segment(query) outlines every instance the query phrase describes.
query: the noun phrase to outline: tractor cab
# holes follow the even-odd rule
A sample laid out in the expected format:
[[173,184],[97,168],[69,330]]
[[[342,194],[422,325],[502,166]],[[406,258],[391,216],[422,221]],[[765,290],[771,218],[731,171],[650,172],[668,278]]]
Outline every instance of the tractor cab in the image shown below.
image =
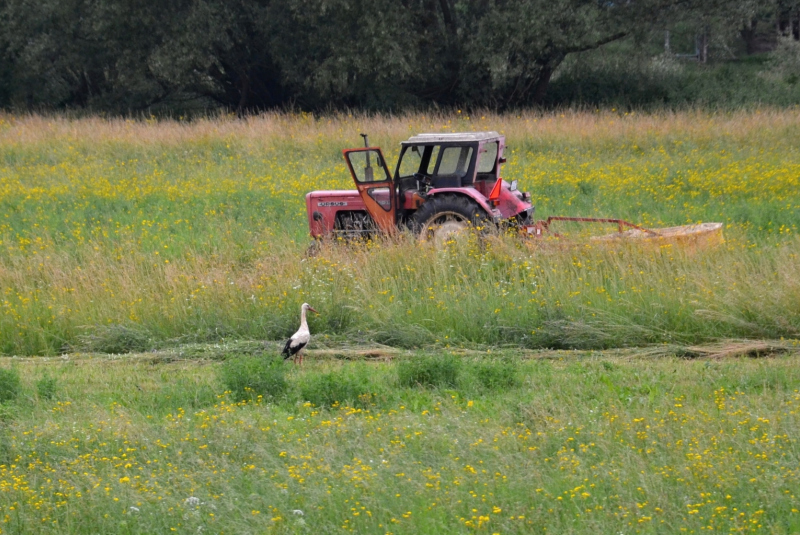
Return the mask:
[[445,218],[457,218],[459,228],[472,224],[482,227],[484,221],[498,223],[505,220],[528,222],[533,211],[529,194],[516,191],[516,182],[510,184],[500,178],[500,167],[504,160],[505,137],[495,132],[470,132],[466,133],[448,133],[418,134],[401,143],[401,151],[393,176],[379,147],[371,147],[363,133],[365,147],[342,150],[357,191],[330,191],[309,193],[306,198],[312,235],[317,237],[331,231],[346,234],[369,234],[377,230],[390,233],[405,226],[416,232],[441,227],[442,212],[448,214]]
[[[458,188],[473,188],[478,190],[484,197],[488,197],[499,176],[500,165],[506,160],[502,158],[504,147],[504,137],[495,132],[419,134],[401,143],[401,151],[394,178],[400,198],[406,201],[411,200],[415,194],[426,195],[435,190]],[[413,203],[405,202],[408,208],[414,208]]]
[[[401,143],[401,153],[395,173],[395,181],[399,184],[406,183],[418,189],[454,188],[474,185],[477,180],[497,180],[500,161],[504,147],[504,138],[495,132],[481,132],[477,133],[429,134],[416,135]],[[420,181],[419,187],[415,181]]]

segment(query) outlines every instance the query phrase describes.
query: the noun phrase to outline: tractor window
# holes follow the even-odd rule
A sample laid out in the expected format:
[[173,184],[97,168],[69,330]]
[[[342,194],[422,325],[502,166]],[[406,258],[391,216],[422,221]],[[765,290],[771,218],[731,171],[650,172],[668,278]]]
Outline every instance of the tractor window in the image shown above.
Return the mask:
[[367,190],[368,195],[376,201],[378,205],[382,207],[385,211],[390,211],[392,206],[391,197],[391,192],[390,188],[386,187],[375,187]]
[[440,148],[437,144],[437,146],[427,146],[423,158],[423,164],[425,168],[419,172],[421,172],[430,176],[433,174],[436,164],[440,150]]
[[496,162],[498,150],[498,142],[493,142],[485,144],[479,155],[478,167],[477,172],[480,173],[489,173],[494,170]]
[[360,151],[349,152],[347,155],[356,179],[359,183],[368,182],[377,182],[390,180],[384,163],[379,152],[374,150],[358,150]]
[[442,152],[439,165],[437,172],[437,176],[448,175],[454,175],[463,178],[466,174],[469,167],[471,156],[473,151],[472,147],[447,147]]
[[420,172],[420,169],[423,157],[425,146],[412,146],[406,148],[403,153],[399,166],[399,177],[401,178],[413,176],[416,173]]

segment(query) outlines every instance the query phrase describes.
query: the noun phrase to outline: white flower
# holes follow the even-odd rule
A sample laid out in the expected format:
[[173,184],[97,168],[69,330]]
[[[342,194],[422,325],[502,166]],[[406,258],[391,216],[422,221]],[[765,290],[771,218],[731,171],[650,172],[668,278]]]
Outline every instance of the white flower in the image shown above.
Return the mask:
[[134,513],[138,513],[140,510],[139,508],[134,506],[130,506],[129,509],[130,512]]
[[189,497],[185,500],[185,504],[191,506],[196,506],[201,504],[201,502],[199,498],[192,496],[190,497]]
[[292,510],[293,515],[304,516],[304,514],[302,510],[296,509],[294,510]]

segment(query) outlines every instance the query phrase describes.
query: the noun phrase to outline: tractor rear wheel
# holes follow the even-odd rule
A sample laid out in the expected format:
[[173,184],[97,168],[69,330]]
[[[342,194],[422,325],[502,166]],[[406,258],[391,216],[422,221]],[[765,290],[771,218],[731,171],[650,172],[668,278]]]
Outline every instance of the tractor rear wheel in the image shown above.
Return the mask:
[[485,211],[476,203],[463,196],[444,195],[428,200],[410,217],[410,225],[413,232],[418,235],[420,240],[434,242],[437,246],[441,246],[454,236],[471,227],[481,229],[488,223],[489,218]]

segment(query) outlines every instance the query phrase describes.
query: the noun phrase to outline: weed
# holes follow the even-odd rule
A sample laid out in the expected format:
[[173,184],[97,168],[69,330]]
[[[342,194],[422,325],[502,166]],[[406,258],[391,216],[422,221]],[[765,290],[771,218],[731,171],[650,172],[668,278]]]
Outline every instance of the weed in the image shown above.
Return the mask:
[[37,394],[40,399],[49,400],[54,398],[57,390],[57,380],[48,374],[46,374],[36,382],[36,390]]
[[232,356],[224,361],[220,370],[220,378],[226,390],[230,391],[236,401],[253,400],[260,396],[269,399],[277,399],[285,395],[288,385],[285,376],[285,366],[281,359],[276,357]]
[[329,407],[337,405],[367,406],[374,400],[375,388],[371,383],[364,368],[355,368],[351,370],[344,369],[332,372],[307,376],[301,384],[300,388],[302,399],[320,407],[325,406]]
[[16,368],[0,368],[0,404],[17,398],[21,389],[20,375]]
[[504,360],[486,361],[479,362],[469,368],[482,388],[489,391],[509,389],[518,386],[519,382],[518,371],[518,367],[514,359],[502,359]]
[[398,363],[397,370],[399,385],[406,387],[455,387],[458,382],[459,371],[461,367],[460,362],[454,355],[421,355],[402,360]]

